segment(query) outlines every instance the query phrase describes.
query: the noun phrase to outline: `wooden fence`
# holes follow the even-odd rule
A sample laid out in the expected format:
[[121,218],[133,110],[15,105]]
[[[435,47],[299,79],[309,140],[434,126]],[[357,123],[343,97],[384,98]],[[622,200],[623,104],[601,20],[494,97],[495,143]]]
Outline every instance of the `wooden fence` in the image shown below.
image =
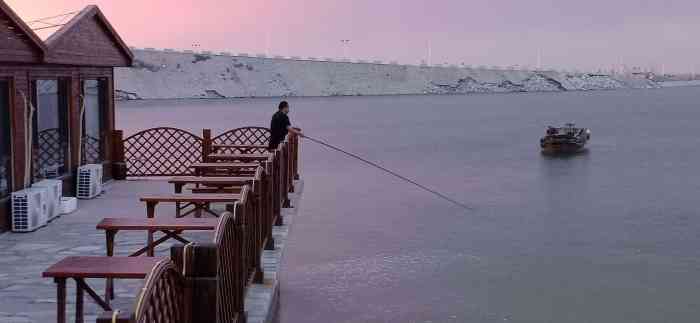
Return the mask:
[[[113,173],[115,179],[125,179],[129,177],[153,177],[194,175],[194,171],[190,167],[193,163],[202,162],[211,151],[214,145],[234,145],[267,146],[270,136],[268,129],[259,127],[245,127],[234,129],[224,132],[217,136],[212,136],[211,130],[203,129],[201,136],[182,129],[162,127],[143,130],[126,138],[121,130],[114,131],[113,136]],[[287,155],[288,169],[290,181],[294,179],[299,179],[298,166],[299,141],[297,136],[288,136],[287,143],[288,148]],[[253,148],[248,152],[266,152],[265,148]]]

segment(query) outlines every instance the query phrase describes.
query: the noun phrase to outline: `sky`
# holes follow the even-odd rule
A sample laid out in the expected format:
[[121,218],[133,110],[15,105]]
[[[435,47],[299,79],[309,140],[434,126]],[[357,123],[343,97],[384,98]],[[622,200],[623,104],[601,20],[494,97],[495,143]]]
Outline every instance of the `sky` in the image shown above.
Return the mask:
[[[537,66],[539,54],[542,67],[588,70],[609,69],[622,64],[672,72],[700,72],[700,44],[697,40],[700,30],[700,1],[693,0],[421,0],[95,0],[5,0],[23,19],[30,20],[80,9],[89,4],[97,4],[129,46],[143,47],[221,51],[239,53],[310,57],[342,57],[346,54],[353,59],[382,60],[416,64],[429,59],[431,63],[441,63],[495,66]],[[342,39],[350,40],[345,48]]]

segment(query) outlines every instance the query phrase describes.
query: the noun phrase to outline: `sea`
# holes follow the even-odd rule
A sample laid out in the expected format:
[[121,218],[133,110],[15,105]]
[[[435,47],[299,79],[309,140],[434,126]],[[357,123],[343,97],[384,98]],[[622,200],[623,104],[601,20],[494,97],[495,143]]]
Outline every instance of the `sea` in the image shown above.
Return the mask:
[[[464,209],[371,166],[305,139],[301,143],[301,176],[304,182],[303,198],[283,257],[279,319],[281,323],[380,322],[466,322],[589,323],[698,322],[700,318],[700,93],[700,86],[659,89],[579,92],[430,96],[382,96],[287,98],[291,106],[290,119],[308,135],[358,155],[469,206]],[[117,103],[117,128],[129,133],[156,126],[178,127],[199,133],[206,127],[217,133],[240,126],[267,126],[281,99],[257,98],[251,99],[130,101]],[[592,129],[592,136],[585,152],[568,156],[548,156],[540,154],[539,141],[547,127],[569,122]]]

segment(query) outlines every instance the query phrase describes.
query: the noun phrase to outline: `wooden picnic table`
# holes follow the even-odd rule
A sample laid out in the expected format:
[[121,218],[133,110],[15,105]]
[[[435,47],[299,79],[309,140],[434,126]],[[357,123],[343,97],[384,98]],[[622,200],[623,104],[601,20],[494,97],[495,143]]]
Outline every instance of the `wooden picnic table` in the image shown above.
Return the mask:
[[218,144],[214,144],[210,147],[212,147],[212,151],[215,152],[219,150],[237,150],[242,152],[243,153],[250,153],[251,151],[258,150],[256,151],[263,150],[268,150],[268,146],[266,145],[244,145]]
[[[185,231],[206,231],[215,230],[219,222],[219,219],[213,218],[200,218],[178,219],[169,218],[151,219],[111,218],[105,218],[95,227],[99,230],[105,230],[106,236],[106,248],[108,257],[114,257],[115,237],[119,231],[138,231],[161,232],[165,234],[164,236],[155,241],[147,242],[146,246],[130,254],[129,257],[134,257],[139,256],[145,253],[150,257],[154,256],[155,247],[168,240],[173,239],[186,244],[190,242],[180,235]],[[112,279],[107,279],[105,294],[105,299],[109,300],[114,299],[113,286]]]
[[65,258],[52,266],[42,273],[42,277],[53,278],[57,286],[57,323],[66,323],[66,284],[68,279],[74,279],[76,283],[75,323],[84,323],[84,293],[88,294],[103,310],[108,311],[112,310],[108,299],[104,300],[86,283],[85,279],[92,278],[115,279],[145,279],[158,262],[168,260],[166,258],[122,257],[98,257],[73,256]]
[[238,161],[246,163],[251,162],[263,162],[269,160],[273,155],[269,153],[259,153],[243,154],[239,153],[235,154],[228,154],[214,153],[207,156],[208,160],[223,162],[234,161]]
[[185,185],[189,184],[193,184],[198,186],[202,185],[203,186],[219,188],[219,189],[228,187],[245,185],[246,184],[251,184],[257,179],[253,176],[237,177],[214,177],[192,176],[182,176],[180,177],[173,177],[168,182],[175,185],[175,193],[181,193]]
[[148,252],[152,254],[155,247],[160,244],[170,239],[174,239],[186,244],[190,242],[179,235],[186,231],[205,231],[214,230],[219,222],[219,218],[157,218],[140,219],[124,218],[105,218],[95,227],[99,230],[105,230],[106,234],[106,240],[107,256],[114,256],[114,241],[116,236],[119,231],[148,231],[161,232],[166,235],[155,242],[149,243],[144,247],[136,251],[129,255],[131,257],[138,256]]
[[206,175],[212,173],[224,173],[228,176],[235,175],[239,174],[243,172],[247,173],[250,171],[254,172],[257,168],[262,166],[258,163],[194,163],[189,166],[194,170],[196,176],[201,176]]
[[183,208],[187,207],[189,205],[193,205],[194,209],[189,211],[184,214],[180,214],[181,209],[176,209],[176,218],[183,217],[194,212],[196,217],[201,217],[201,211],[204,211],[217,217],[219,216],[208,208],[211,203],[233,203],[240,199],[240,194],[226,194],[212,193],[194,194],[175,193],[171,194],[147,195],[141,197],[140,201],[145,202],[147,210],[147,218],[155,218],[155,208],[160,203],[187,203]]
[[[189,211],[182,215],[180,213],[181,209],[176,207],[176,218],[181,218],[195,211],[195,217],[200,218],[202,210],[217,217],[220,216],[209,209],[210,203],[233,203],[241,199],[241,194],[198,193],[200,194],[167,194],[142,196],[140,200],[146,203],[147,215],[148,218],[155,218],[155,207],[160,203],[186,203],[185,208],[189,205],[193,205],[194,209]],[[154,230],[148,230],[147,239],[148,244],[151,245],[154,243]],[[149,256],[153,255],[151,250]]]

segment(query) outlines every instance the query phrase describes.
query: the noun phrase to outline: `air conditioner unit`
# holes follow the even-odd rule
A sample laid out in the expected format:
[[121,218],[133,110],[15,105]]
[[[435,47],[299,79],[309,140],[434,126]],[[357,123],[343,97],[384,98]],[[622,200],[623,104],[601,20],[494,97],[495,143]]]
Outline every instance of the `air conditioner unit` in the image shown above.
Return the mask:
[[97,197],[102,191],[102,186],[103,168],[101,164],[87,164],[78,168],[77,185],[77,198],[82,199],[91,199]]
[[46,198],[48,190],[44,188],[30,188],[12,193],[11,209],[12,219],[12,231],[17,232],[31,232],[45,225],[48,220],[48,206],[46,203]]
[[50,221],[58,217],[62,214],[61,209],[62,187],[62,180],[43,180],[39,182],[32,185],[32,187],[40,188],[44,188],[48,190],[47,194],[46,203],[48,207],[48,220]]

